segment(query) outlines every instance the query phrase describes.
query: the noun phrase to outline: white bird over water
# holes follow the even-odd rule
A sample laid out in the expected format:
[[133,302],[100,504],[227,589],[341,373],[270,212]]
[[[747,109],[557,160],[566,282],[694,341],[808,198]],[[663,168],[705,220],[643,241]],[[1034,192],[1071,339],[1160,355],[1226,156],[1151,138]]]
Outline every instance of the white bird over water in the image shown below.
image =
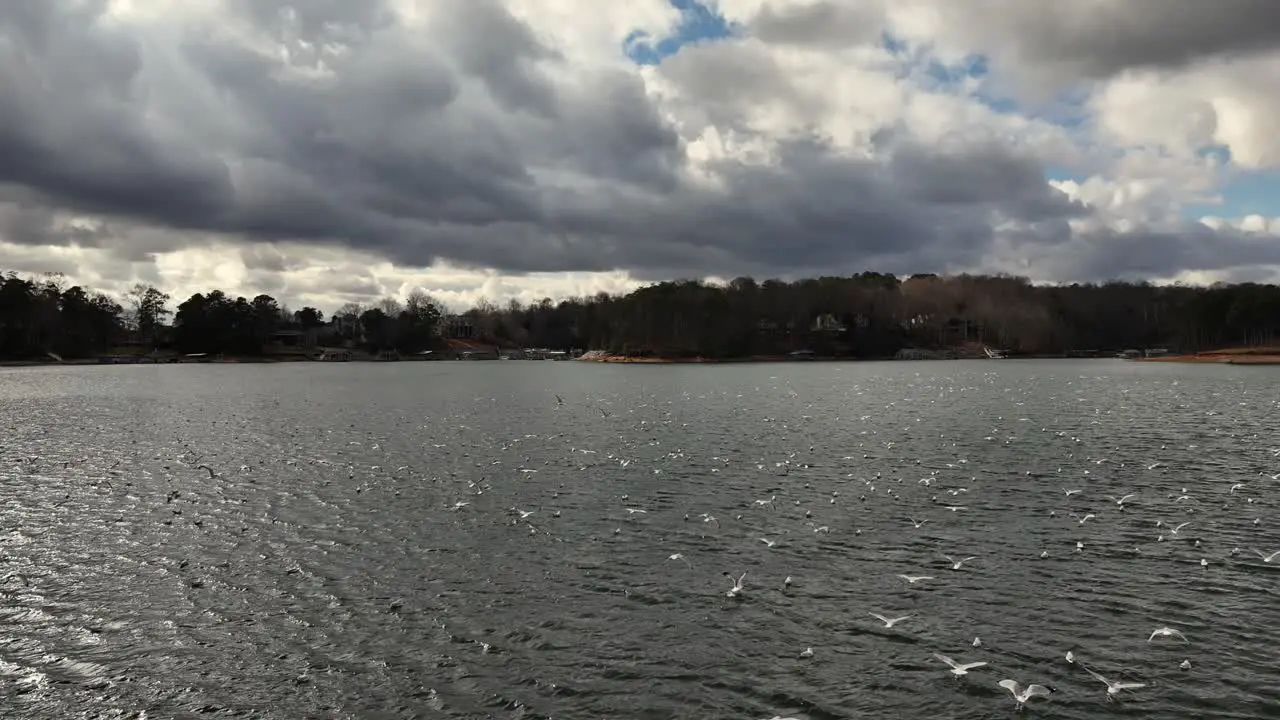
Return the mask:
[[931,576],[911,576],[903,574],[899,574],[898,577],[913,585],[922,581],[935,579]]
[[1167,627],[1162,627],[1154,630],[1148,638],[1149,643],[1157,637],[1174,637],[1180,639],[1184,642],[1190,642],[1183,633],[1175,629]]
[[1136,689],[1146,687],[1146,683],[1118,682],[1114,682],[1104,677],[1085,666],[1081,665],[1084,670],[1096,679],[1103,683],[1107,686],[1107,695],[1108,701],[1113,701],[1116,694],[1123,690],[1130,689]]
[[951,667],[950,673],[957,677],[966,675],[970,670],[985,666],[989,663],[984,661],[969,663],[959,663],[947,656],[937,653],[933,653],[934,657]]
[[1008,690],[1012,695],[1016,703],[1016,707],[1020,710],[1029,700],[1035,697],[1048,697],[1054,690],[1047,686],[1033,683],[1024,688],[1017,681],[1010,679],[999,680],[998,685]]
[[1105,496],[1110,500],[1111,500],[1121,507],[1127,501],[1131,498],[1136,496],[1136,494],[1127,494],[1119,498],[1112,496]]
[[1064,489],[1064,494],[1068,497],[1077,494],[1082,491],[1078,489]]
[[963,564],[974,559],[977,559],[977,556],[969,556],[958,560],[948,555],[943,555],[951,564],[952,562],[951,570],[960,570]]
[[872,612],[868,614],[884,623],[886,628],[893,628],[895,625],[912,617],[911,615],[894,618],[889,618],[880,614]]
[[1262,552],[1255,549],[1254,552],[1261,558],[1264,563],[1270,563],[1274,561],[1278,557],[1280,557],[1280,551],[1274,552],[1268,555]]
[[907,518],[913,525],[915,529],[920,529],[924,524],[928,522],[928,519],[917,521],[912,518]]
[[[742,575],[738,577],[733,586],[726,592],[726,596],[731,598],[736,597],[744,590],[744,580],[747,573],[745,571]],[[724,574],[728,576],[728,572]]]

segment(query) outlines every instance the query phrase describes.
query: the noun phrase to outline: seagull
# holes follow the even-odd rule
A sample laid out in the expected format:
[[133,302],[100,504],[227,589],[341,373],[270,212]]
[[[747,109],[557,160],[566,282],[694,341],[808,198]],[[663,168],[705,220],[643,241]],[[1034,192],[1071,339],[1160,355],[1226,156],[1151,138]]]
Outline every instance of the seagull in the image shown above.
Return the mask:
[[624,509],[631,515],[638,514],[647,514],[647,510],[636,508],[631,508],[629,507]]
[[1121,506],[1129,499],[1136,496],[1136,494],[1127,494],[1117,499],[1116,497],[1112,496],[1105,496],[1110,500]]
[[928,522],[928,519],[917,521],[914,519],[909,517],[908,519],[913,525],[915,529],[920,529],[924,524]]
[[1079,524],[1082,525],[1089,520],[1097,516],[1091,513],[1085,515],[1079,520]]
[[942,556],[952,563],[951,570],[960,570],[962,565],[964,563],[977,558],[977,556],[970,556],[957,560],[948,555],[944,555]]
[[898,577],[913,585],[922,581],[935,579],[931,576],[911,576],[903,574],[899,574]]
[[1078,489],[1064,489],[1064,494],[1068,497],[1077,494],[1082,491]]
[[1177,535],[1180,530],[1191,523],[1191,520],[1186,522],[1182,523],[1175,527],[1170,530],[1171,534]]
[[1017,681],[1010,679],[1005,679],[998,682],[998,685],[1006,689],[1012,694],[1015,701],[1017,709],[1021,710],[1025,703],[1034,697],[1047,697],[1054,691],[1053,688],[1039,684],[1030,684],[1024,688]]
[[986,661],[961,664],[946,656],[935,652],[932,656],[951,667],[950,673],[957,677],[965,675],[970,670],[987,665]]
[[1123,690],[1130,689],[1136,689],[1146,687],[1146,683],[1118,682],[1114,682],[1105,678],[1087,667],[1080,665],[1084,670],[1096,679],[1107,685],[1107,693],[1108,701],[1113,701],[1116,694]]
[[1147,642],[1150,642],[1157,637],[1175,637],[1180,639],[1184,642],[1189,642],[1183,633],[1175,629],[1167,627],[1162,627],[1154,630],[1149,637]]
[[[737,597],[744,588],[744,580],[747,573],[745,571],[735,582],[732,588],[731,588],[726,592],[726,596],[732,598]],[[728,576],[727,571],[724,575]]]
[[878,619],[884,623],[886,628],[893,628],[895,625],[912,617],[911,615],[894,618],[889,618],[880,614],[872,612],[870,615]]
[[682,553],[675,553],[668,556],[667,560],[679,560],[684,562],[687,566],[691,567],[691,563],[687,559]]
[[1267,555],[1262,552],[1255,549],[1254,552],[1261,558],[1264,563],[1270,563],[1274,561],[1277,557],[1280,557],[1280,551],[1273,552],[1269,555]]
[[770,540],[766,538],[759,538],[760,541],[770,548],[774,547],[776,545],[776,541]]

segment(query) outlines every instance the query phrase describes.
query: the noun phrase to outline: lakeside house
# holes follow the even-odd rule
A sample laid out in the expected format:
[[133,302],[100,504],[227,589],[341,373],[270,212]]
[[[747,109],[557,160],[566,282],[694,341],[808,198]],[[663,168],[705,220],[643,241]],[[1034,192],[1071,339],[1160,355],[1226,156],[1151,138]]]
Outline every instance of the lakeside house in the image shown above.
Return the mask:
[[471,318],[465,315],[452,314],[443,317],[437,327],[437,332],[444,338],[460,340],[471,340],[477,338],[477,329]]

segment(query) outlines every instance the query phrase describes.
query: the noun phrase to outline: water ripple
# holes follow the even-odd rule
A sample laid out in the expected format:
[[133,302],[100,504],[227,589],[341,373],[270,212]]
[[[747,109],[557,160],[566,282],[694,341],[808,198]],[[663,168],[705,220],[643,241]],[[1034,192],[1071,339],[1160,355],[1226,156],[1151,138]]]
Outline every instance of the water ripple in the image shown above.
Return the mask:
[[[52,368],[0,370],[0,679],[0,699],[11,717],[504,718],[896,718],[923,712],[958,718],[1001,717],[1014,706],[996,679],[1048,682],[1059,690],[1038,709],[1051,717],[1268,718],[1280,714],[1280,692],[1271,681],[1279,564],[1263,564],[1253,550],[1278,551],[1273,424],[1279,398],[1268,375],[1251,369],[1095,362],[980,362],[653,368],[544,363]],[[1103,686],[1064,659],[1068,649],[1087,666],[1149,685],[1108,704]],[[990,663],[957,681],[931,656],[936,652]],[[1165,625],[1180,629],[1191,642],[1146,637]],[[890,630],[869,614],[911,615]],[[727,598],[731,580],[746,572],[742,594]],[[944,555],[976,558],[954,571]],[[898,574],[933,577],[910,586]]]

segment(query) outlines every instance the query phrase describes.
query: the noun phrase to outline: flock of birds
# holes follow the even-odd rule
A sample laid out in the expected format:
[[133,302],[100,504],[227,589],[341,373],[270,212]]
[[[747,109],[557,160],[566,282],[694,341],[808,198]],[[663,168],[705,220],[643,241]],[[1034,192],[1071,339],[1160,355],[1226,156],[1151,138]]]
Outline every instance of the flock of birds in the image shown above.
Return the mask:
[[[696,430],[669,408],[642,404],[624,408],[605,401],[556,395],[549,411],[592,417],[630,436],[621,449],[579,447],[584,436],[573,431],[542,433],[531,433],[502,442],[494,453],[520,461],[474,459],[475,475],[458,468],[430,476],[394,462],[371,464],[355,459],[382,450],[373,436],[342,458],[288,460],[296,468],[325,466],[326,484],[346,478],[358,493],[411,481],[431,483],[439,493],[442,511],[461,515],[502,514],[494,521],[562,542],[602,540],[575,534],[568,498],[575,482],[562,469],[630,468],[641,479],[613,497],[610,534],[648,538],[641,547],[665,546],[660,557],[696,573],[717,554],[670,546],[682,537],[715,538],[726,544],[743,543],[731,557],[788,550],[801,538],[853,535],[874,553],[877,535],[909,534],[927,546],[941,538],[926,535],[934,528],[961,528],[1008,505],[1007,493],[1035,494],[1037,499],[1024,505],[1047,511],[1020,521],[1054,528],[1042,537],[1073,538],[1069,543],[1045,546],[1018,562],[1087,556],[1098,546],[1139,559],[1156,547],[1170,547],[1204,571],[1223,562],[1280,564],[1280,550],[1262,546],[1273,538],[1265,521],[1280,476],[1264,469],[1280,462],[1280,448],[1259,452],[1254,477],[1190,478],[1175,459],[1197,453],[1194,442],[1150,447],[1165,460],[1138,459],[1119,445],[1090,444],[1074,431],[1036,427],[1028,417],[987,418],[999,425],[984,432],[959,427],[930,441],[945,459],[903,460],[902,447],[910,429],[879,426],[871,414],[845,420],[863,428],[843,455],[817,447],[749,458],[723,453],[692,463],[693,451],[668,445],[683,434],[693,446]],[[1062,683],[1001,671],[1000,653],[970,630],[967,655],[935,645],[920,657],[936,664],[939,677],[1006,690],[1015,709],[1053,701]],[[1058,649],[1060,661],[1087,682],[1096,682],[1101,700],[1114,704],[1159,686],[1131,668],[1103,668],[1079,657],[1086,649],[1074,646]],[[980,572],[995,551],[971,555],[933,546],[936,569],[887,571],[905,593],[947,591],[947,579]],[[763,572],[752,566],[720,570],[728,606],[752,602],[760,588],[774,589],[802,602],[808,577],[779,573],[778,580],[762,580],[778,563],[761,564]],[[684,482],[693,464],[709,483],[733,474],[735,488],[747,495],[699,498],[683,507],[669,496],[658,502],[650,490],[679,472]],[[1061,467],[992,470],[990,459],[971,463],[972,443],[960,442],[961,435],[997,450],[1009,465],[1020,465],[1019,447],[1034,433],[1056,449]],[[188,446],[176,465],[207,483],[252,482],[271,473],[251,464],[221,466],[216,453],[197,453]],[[910,637],[918,614],[867,606],[867,632]],[[1166,624],[1135,634],[1134,642],[1194,649],[1196,633]],[[765,435],[814,429],[809,415],[763,418]],[[570,443],[564,456],[535,458],[529,448],[538,443],[545,449]],[[799,661],[822,662],[822,647],[795,648]],[[188,497],[173,489],[163,499],[167,506]],[[548,484],[528,482],[540,472],[557,479]],[[425,452],[445,455],[451,449],[438,442]],[[1190,671],[1192,661],[1184,653],[1176,667]],[[1223,517],[1233,518],[1231,532],[1221,530]],[[113,466],[108,475],[123,482],[122,470]],[[956,593],[946,599],[959,605],[967,599]],[[931,644],[938,639],[919,635],[914,640]],[[744,454],[752,437],[739,438]],[[667,446],[655,439],[659,425]],[[1202,521],[1211,508],[1217,520]]]
[[[672,502],[646,504],[640,489],[615,495],[618,525],[611,534],[645,535],[646,522],[655,522],[653,542],[671,543],[670,521],[700,526],[699,535],[716,534],[755,542],[763,553],[777,549],[794,533],[828,535],[833,532],[864,533],[850,519],[873,509],[879,517],[891,513],[916,532],[942,524],[964,525],[966,516],[983,514],[985,502],[1015,484],[1020,492],[1039,494],[1036,504],[1049,508],[1041,521],[1070,530],[1077,538],[1066,547],[1045,547],[1029,559],[1046,559],[1067,554],[1085,557],[1096,547],[1141,557],[1154,545],[1178,545],[1179,556],[1193,554],[1202,571],[1221,561],[1276,563],[1280,550],[1238,545],[1239,533],[1217,532],[1218,521],[1203,523],[1200,519],[1209,508],[1235,515],[1255,531],[1251,542],[1268,541],[1263,515],[1280,475],[1262,471],[1271,461],[1280,465],[1280,448],[1259,459],[1256,478],[1218,481],[1190,478],[1174,457],[1198,452],[1195,443],[1152,445],[1149,453],[1169,460],[1139,460],[1117,443],[1108,447],[1092,445],[1070,431],[1033,427],[1027,417],[1001,417],[981,442],[1011,451],[1005,456],[1011,464],[1019,462],[1016,449],[1028,434],[1042,434],[1062,449],[1060,468],[1019,470],[1024,480],[990,477],[991,467],[971,467],[956,441],[972,427],[938,436],[936,446],[957,453],[949,461],[926,464],[897,461],[896,471],[847,472],[838,478],[808,471],[831,457],[815,447],[773,458],[759,457],[745,463],[724,455],[713,456],[706,474],[735,474],[767,497],[727,501],[718,508],[680,508]],[[508,524],[567,543],[574,531],[556,524],[573,522],[557,506],[574,488],[562,480],[540,500],[525,498],[505,507]],[[1077,646],[1058,656],[1085,679],[1098,683],[1101,699],[1113,704],[1159,686],[1128,668],[1104,669],[1077,657],[1083,650]],[[1052,700],[1060,686],[1040,678],[1003,677],[997,673],[989,682],[1009,695],[1015,709]],[[999,662],[979,657],[989,646],[973,636],[972,657],[956,658],[937,650],[928,655],[953,679],[970,681],[999,667]],[[858,454],[839,458],[849,468],[896,457],[892,428],[863,431]],[[641,460],[618,453],[572,446],[570,462],[583,471],[607,465],[626,467]],[[600,401],[555,395],[553,409],[612,418],[643,411],[645,407],[606,409]],[[447,511],[477,513],[476,498],[501,492],[503,486],[485,477],[467,481],[463,497],[447,502]],[[721,570],[727,584],[722,594],[734,603],[749,602],[753,594],[753,569]],[[896,614],[877,607],[865,611],[886,633],[910,633],[915,614]],[[1144,643],[1194,648],[1194,639],[1166,624],[1143,633]],[[949,555],[939,550],[936,554],[950,573],[968,573],[981,555]],[[927,571],[896,574],[906,589],[928,588],[943,580]],[[501,450],[519,453],[519,446],[554,442],[558,436],[533,433],[506,442]],[[790,511],[780,527],[753,537],[763,514],[776,513],[787,504]],[[779,583],[781,591],[796,597],[804,581],[787,574]],[[689,551],[666,552],[665,559],[695,570]],[[823,482],[831,483],[824,510],[817,509],[815,499]],[[822,651],[806,646],[795,655],[804,661],[819,658]],[[659,455],[670,462],[690,459],[682,448]],[[514,473],[539,473],[531,456]],[[688,427],[671,413],[657,424]],[[1094,532],[1109,525],[1113,531],[1104,542]],[[1191,660],[1184,656],[1176,665],[1182,671],[1191,670]],[[669,470],[669,466],[649,468],[656,477]],[[870,426],[875,419],[864,415],[856,420]],[[785,427],[788,419],[764,418]],[[1247,441],[1262,443],[1256,434]]]
[[[1123,551],[1140,558],[1151,544],[1179,542],[1185,552],[1200,554],[1196,563],[1204,570],[1211,566],[1210,557],[1238,563],[1252,556],[1265,565],[1280,561],[1280,550],[1234,545],[1240,533],[1216,532],[1220,522],[1202,523],[1199,519],[1209,507],[1236,516],[1235,528],[1252,527],[1252,542],[1275,540],[1265,531],[1263,506],[1268,505],[1280,475],[1258,469],[1255,480],[1192,480],[1169,461],[1137,462],[1115,446],[1106,455],[1089,453],[1078,436],[1045,428],[1037,429],[1067,446],[1061,462],[1076,469],[1024,470],[1026,492],[1060,493],[1070,509],[1047,511],[1046,522],[1069,521],[1080,535],[1067,551],[1083,556],[1091,551],[1090,528],[1123,517],[1123,535],[1137,540]],[[959,456],[939,469],[899,472],[890,477],[879,471],[860,479],[864,487],[846,513],[859,513],[871,502],[888,501],[898,506],[904,521],[919,531],[932,519],[912,517],[931,511],[959,514],[981,511],[981,494],[998,489],[994,483],[967,472],[967,460]],[[742,502],[743,510],[724,508],[719,515],[741,521],[745,510],[772,510],[783,502],[776,493],[801,485],[806,491],[814,488],[802,471],[808,467],[795,452],[771,464],[761,458],[754,468],[770,475],[788,476],[788,483],[771,484],[774,495]],[[1109,704],[1156,686],[1153,682],[1135,678],[1132,668],[1103,672],[1079,659],[1077,648],[1066,651],[1061,660],[1098,684]],[[1049,701],[1058,689],[1044,680],[1027,681],[996,675],[992,684],[1008,692],[1017,711],[1031,703]],[[957,681],[991,669],[991,662],[933,652],[931,656]],[[1011,447],[1030,419],[997,418],[1006,427],[994,429],[983,441]],[[729,584],[723,595],[736,602],[751,596],[750,570],[721,572]],[[1182,630],[1167,625],[1153,628],[1145,637],[1145,642],[1195,646]],[[906,632],[914,615],[867,611],[887,631]],[[957,556],[938,553],[951,572],[963,572],[979,555]],[[896,577],[912,589],[939,580],[936,575],[900,573]],[[683,515],[683,521],[700,521],[722,531],[722,520],[710,512]],[[1195,455],[1198,446],[1193,442],[1173,450],[1165,443],[1151,453],[1171,457],[1181,450]],[[831,533],[831,527],[813,522],[813,510],[803,511],[807,527],[816,533]],[[1273,448],[1255,464],[1261,467],[1280,463],[1280,448]],[[673,552],[666,558],[692,567],[685,552]],[[765,550],[775,548],[780,540],[770,537],[756,538]],[[783,591],[793,592],[797,581],[788,574],[782,581]],[[1120,482],[1131,482],[1141,490],[1113,492]],[[650,512],[646,508],[623,506],[629,517]],[[813,659],[817,654],[812,646],[799,651],[798,658]],[[528,522],[531,511],[511,509],[519,515],[512,522]],[[851,463],[874,457],[869,452],[842,458]],[[975,653],[982,653],[983,641],[975,636],[971,643]],[[1176,666],[1183,671],[1191,670],[1191,660],[1184,657]],[[1037,557],[1044,560],[1059,550],[1044,548]],[[879,449],[892,451],[895,440],[883,440]],[[828,500],[831,505],[844,500],[835,489]],[[1262,442],[1256,434],[1237,441],[1255,444]],[[791,500],[797,508],[810,499]],[[620,496],[623,503],[634,503],[627,494]],[[1184,484],[1198,485],[1195,495]],[[848,473],[845,478],[857,481],[856,473]],[[904,490],[911,485],[924,492]],[[797,720],[778,716],[772,720]]]

